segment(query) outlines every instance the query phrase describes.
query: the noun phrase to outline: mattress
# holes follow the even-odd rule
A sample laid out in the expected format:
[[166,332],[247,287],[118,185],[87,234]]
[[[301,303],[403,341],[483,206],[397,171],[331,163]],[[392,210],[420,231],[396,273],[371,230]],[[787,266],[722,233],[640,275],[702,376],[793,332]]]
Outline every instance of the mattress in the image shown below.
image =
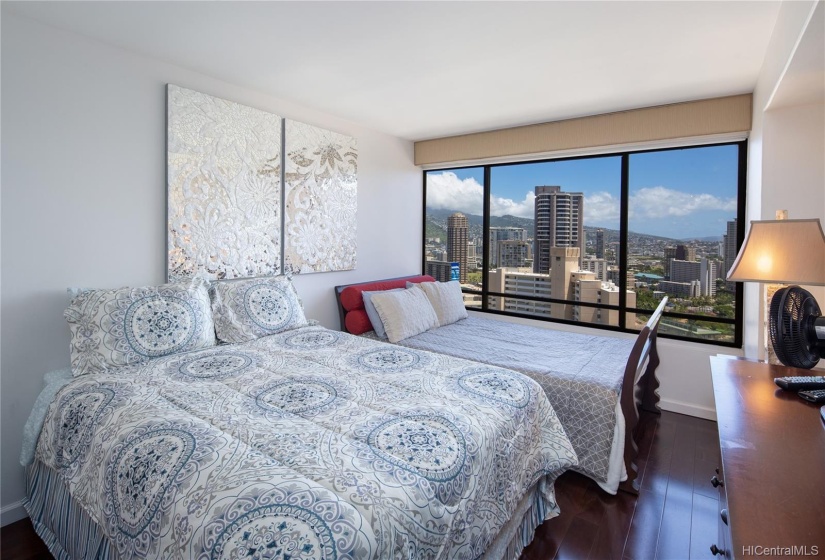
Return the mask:
[[37,529],[57,555],[134,558],[223,558],[252,555],[304,558],[477,558],[494,549],[516,556],[527,538],[501,540],[503,533],[516,534],[558,513],[552,486],[555,477],[578,461],[572,446],[539,384],[518,373],[449,356],[380,343],[311,325],[253,341],[165,357],[110,373],[80,376],[60,389],[49,408],[29,472],[30,491],[27,503]]
[[436,352],[522,372],[537,382],[544,390],[576,451],[579,463],[574,469],[597,481],[602,488],[614,494],[622,477],[624,432],[619,397],[626,364],[635,340],[620,338],[588,335],[534,327],[503,321],[473,316],[402,340],[398,344],[408,348]]

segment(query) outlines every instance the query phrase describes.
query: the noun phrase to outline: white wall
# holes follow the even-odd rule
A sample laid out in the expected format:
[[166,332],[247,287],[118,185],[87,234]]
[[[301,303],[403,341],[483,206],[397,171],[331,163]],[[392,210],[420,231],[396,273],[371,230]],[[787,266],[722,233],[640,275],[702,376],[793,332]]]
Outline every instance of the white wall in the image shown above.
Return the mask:
[[358,265],[356,271],[298,276],[294,281],[309,315],[329,327],[339,327],[333,291],[334,285],[418,272],[420,268],[422,191],[420,170],[413,165],[412,143],[380,134],[311,109],[228,84],[194,72],[112,48],[12,15],[2,14],[2,232],[2,333],[0,377],[2,460],[0,491],[3,525],[22,516],[23,471],[19,463],[22,428],[47,371],[68,366],[69,333],[62,315],[68,286],[113,287],[162,283],[165,279],[166,245],[165,117],[166,83],[172,83],[357,137],[359,151],[358,198]]
[[[808,184],[807,170],[819,167],[821,174],[823,152],[815,153],[805,147],[800,148],[807,154],[804,158],[795,158],[789,145],[787,150],[781,149],[780,137],[795,136],[794,129],[789,127],[792,123],[779,116],[766,128],[769,105],[782,82],[817,4],[810,0],[795,0],[782,3],[754,92],[752,128],[749,138],[747,220],[774,219],[776,210],[788,209],[790,218],[824,217],[825,209],[822,204],[806,206],[801,201],[810,189],[823,189],[823,182]],[[754,283],[745,283],[744,353],[750,359],[764,359],[765,329],[763,320],[765,313],[765,298],[762,285]],[[810,127],[823,124],[821,120],[803,125],[802,136],[791,140],[793,147],[809,140],[814,148],[819,141]],[[789,170],[787,162],[789,157],[794,159],[797,169],[792,171],[793,181],[776,181],[779,170]]]
[[[762,179],[763,183],[762,196],[763,219],[773,219],[775,210],[786,209],[790,219],[818,218],[825,227],[825,102],[772,109],[764,112],[764,145]],[[813,294],[821,309],[825,310],[825,286],[802,286]],[[825,360],[820,360],[817,369],[825,369]]]

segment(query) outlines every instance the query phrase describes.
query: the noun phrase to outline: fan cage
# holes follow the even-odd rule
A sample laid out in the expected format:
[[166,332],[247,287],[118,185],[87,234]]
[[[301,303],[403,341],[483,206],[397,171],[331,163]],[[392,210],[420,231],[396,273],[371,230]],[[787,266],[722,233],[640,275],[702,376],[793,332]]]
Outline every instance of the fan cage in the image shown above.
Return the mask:
[[778,359],[785,365],[807,369],[814,367],[818,363],[821,354],[814,329],[814,321],[821,315],[820,308],[811,293],[798,286],[790,286],[777,291],[771,299],[769,328],[770,340]]

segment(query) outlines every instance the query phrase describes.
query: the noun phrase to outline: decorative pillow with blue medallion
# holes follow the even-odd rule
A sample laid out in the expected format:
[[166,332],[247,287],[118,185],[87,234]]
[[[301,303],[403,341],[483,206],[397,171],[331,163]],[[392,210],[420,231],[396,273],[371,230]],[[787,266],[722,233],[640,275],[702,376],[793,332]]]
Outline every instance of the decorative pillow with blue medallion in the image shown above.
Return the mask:
[[212,346],[216,344],[207,283],[199,278],[187,283],[108,290],[82,290],[77,293],[64,313],[69,325],[71,336],[70,349],[72,374],[76,376],[92,373],[110,373],[121,367],[139,363],[166,355]]
[[251,340],[308,325],[299,297],[290,279],[284,276],[275,276],[233,281],[222,281],[214,284],[212,306],[217,337],[220,341],[228,343],[237,343]]

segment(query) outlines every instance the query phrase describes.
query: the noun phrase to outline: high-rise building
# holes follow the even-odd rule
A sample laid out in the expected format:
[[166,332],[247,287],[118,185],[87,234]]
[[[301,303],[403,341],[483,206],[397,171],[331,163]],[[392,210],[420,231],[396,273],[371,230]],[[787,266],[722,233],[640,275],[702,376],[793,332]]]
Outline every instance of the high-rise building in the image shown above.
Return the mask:
[[[550,251],[551,267],[550,272],[551,284],[554,288],[552,297],[556,299],[571,300],[575,299],[572,291],[571,278],[572,274],[579,270],[580,249],[576,247],[569,248],[563,247],[551,247]],[[558,318],[571,319],[572,308],[566,304],[552,303],[551,308],[552,316]]]
[[517,268],[526,266],[526,264],[532,257],[530,243],[525,240],[503,240],[497,242],[498,249],[495,261],[498,265],[498,268]]
[[466,282],[468,265],[468,243],[469,227],[467,217],[463,214],[458,212],[449,216],[447,222],[447,260],[453,262],[459,262],[459,275],[461,284]]
[[[612,282],[618,286],[620,285],[621,281],[620,267],[616,266],[608,266],[607,271],[607,281]],[[635,272],[628,270],[625,275],[626,288],[631,289],[635,287]]]
[[663,261],[664,274],[666,278],[670,279],[671,269],[670,271],[671,265],[670,261],[674,259],[684,261],[696,261],[696,248],[680,244],[675,247],[664,247],[664,263]]
[[[488,276],[489,290],[497,292],[518,295],[525,295],[548,298],[552,297],[550,275],[504,268],[500,268],[490,271]],[[551,316],[551,304],[546,302],[508,297],[489,296],[489,309],[493,309],[533,315]]]
[[605,238],[603,229],[596,229],[596,258],[601,259],[605,258]]
[[585,257],[582,261],[581,269],[595,273],[596,278],[602,281],[608,281],[608,266],[607,261],[603,258]]
[[[579,271],[571,274],[571,282],[575,301],[618,306],[620,290],[618,286],[611,282],[605,282],[596,278],[592,272]],[[619,310],[596,307],[571,306],[571,318],[576,321],[608,325],[619,325],[620,315]],[[628,307],[636,307],[636,293],[630,290],[626,290],[626,303]],[[635,327],[636,313],[626,313],[626,325],[631,328]]]
[[479,268],[479,263],[481,260],[481,256],[476,245],[474,241],[468,241],[467,248],[467,262],[468,270],[474,270]]
[[674,283],[689,283],[693,281],[699,281],[700,285],[700,295],[705,296],[715,296],[716,292],[717,262],[704,258],[700,261],[686,261],[675,259],[671,259],[670,281]]
[[[552,267],[549,274],[530,272],[526,269],[499,268],[490,272],[488,277],[489,289],[494,292],[507,293],[508,297],[489,296],[489,305],[491,309],[570,320],[618,326],[621,312],[598,307],[580,306],[575,302],[583,302],[619,306],[619,287],[612,282],[599,280],[593,272],[578,270],[579,248],[551,248]],[[553,303],[517,298],[521,295],[566,300],[566,303]],[[629,307],[636,307],[636,294],[629,288],[626,292],[626,302]],[[635,314],[626,313],[627,326],[635,326]]]
[[443,282],[448,282],[451,278],[451,269],[452,263],[448,261],[428,260],[425,264],[425,273],[433,277],[436,281]]
[[701,288],[699,280],[693,280],[689,282],[676,282],[663,280],[658,283],[658,288],[669,295],[676,297],[689,298],[701,296]]
[[511,227],[489,227],[489,245],[490,265],[488,268],[493,269],[504,265],[498,264],[498,243],[502,241],[516,240],[521,241],[527,241],[527,232],[525,228]]
[[572,193],[562,192],[560,186],[535,186],[534,219],[534,271],[540,273],[546,273],[552,268],[551,255],[552,247],[567,248],[579,248],[579,265],[584,249],[584,232],[583,228],[584,208],[584,193]]
[[[723,256],[724,260],[723,269],[720,274],[725,279],[730,270],[737,255],[737,220],[727,221],[727,228],[726,233],[723,237]],[[732,290],[735,283],[731,282],[726,282],[727,289]]]

